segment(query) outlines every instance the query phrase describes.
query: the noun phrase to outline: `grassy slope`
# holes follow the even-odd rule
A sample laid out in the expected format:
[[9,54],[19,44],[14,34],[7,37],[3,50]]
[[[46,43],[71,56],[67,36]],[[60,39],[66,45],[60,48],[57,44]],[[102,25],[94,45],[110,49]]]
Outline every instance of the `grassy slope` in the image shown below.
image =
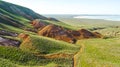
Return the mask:
[[4,9],[0,8],[1,13],[8,16],[9,17],[10,17],[17,21],[19,20],[20,22],[24,24],[28,24],[29,20],[21,16],[16,15],[6,11]]
[[78,29],[84,28],[85,29],[91,30],[92,31],[96,31],[101,33],[106,36],[112,37],[116,37],[120,36],[120,27],[117,28],[117,26],[120,26],[120,21],[111,21],[96,19],[79,19],[65,18],[57,18],[60,20],[66,23],[67,24],[74,26]]
[[93,29],[94,28],[104,28],[102,29],[92,30],[95,31],[99,32],[106,36],[111,37],[113,38],[103,39],[96,39],[80,40],[76,43],[80,45],[80,46],[84,45],[84,47],[82,53],[79,54],[77,58],[78,58],[77,63],[78,61],[77,66],[78,67],[119,67],[120,65],[120,50],[119,52],[120,48],[120,34],[119,30],[120,32],[120,27],[118,28],[116,28],[116,26],[120,26],[120,21],[114,21],[98,20],[82,19],[78,19],[64,18],[60,18],[60,20],[64,21],[66,23],[71,25],[76,26],[79,28]]
[[[73,62],[72,59],[73,58],[55,59],[44,59],[40,57],[39,58],[28,52],[23,51],[17,48],[9,47],[4,47],[0,46],[0,51],[1,65],[5,64],[5,66],[13,67],[17,65],[18,66],[41,66],[45,67],[44,66],[48,67],[52,66],[52,67],[56,65],[57,64],[58,66],[67,67],[71,67]],[[48,54],[64,53],[68,53],[73,54],[79,50],[79,47],[72,44],[67,43],[62,41],[59,41],[45,37],[39,37],[36,35],[32,36],[31,37],[32,41],[34,44],[34,45],[38,46],[39,51],[42,51]],[[32,28],[29,23],[30,21],[26,18],[20,15],[15,14],[8,10],[6,11],[5,9],[1,8],[0,7],[0,12],[5,16],[15,21],[19,22],[25,26],[25,27]],[[20,33],[24,32],[30,34],[35,34],[27,31],[24,31],[23,29],[12,26],[8,24],[4,24],[8,22],[3,21],[1,22],[0,23],[0,29],[4,29],[10,31]],[[57,22],[53,21],[44,20],[42,21],[47,21],[47,23],[52,24],[50,23],[57,25],[62,26],[68,29],[73,29],[75,28],[71,26],[61,22]],[[6,64],[4,63],[5,61],[6,63]],[[8,37],[11,38],[13,37]],[[12,62],[9,62],[10,61]]]
[[119,41],[120,39],[118,38],[112,38],[110,39],[96,39],[82,40],[78,41],[77,45],[78,44],[82,44],[84,45],[84,49],[82,53],[79,55],[78,66],[79,67],[104,67],[102,66],[109,67],[119,67],[120,65],[120,50],[119,52],[120,48],[120,41]]
[[[33,51],[34,53],[39,52],[45,54],[43,53],[47,54],[51,54],[54,53],[52,54],[57,53],[69,53],[67,54],[72,53],[72,54],[76,53],[79,49],[79,47],[74,44],[71,44],[63,41],[59,41],[51,38],[40,36],[35,35],[31,35],[30,37],[31,41],[31,43],[30,42],[25,44],[23,44],[25,43],[21,44],[20,48],[27,51]],[[28,48],[28,45],[32,45],[30,44],[33,43],[31,44],[35,47],[33,48],[37,48],[34,50],[25,49]]]
[[[85,44],[85,51],[82,51],[84,52],[80,55],[79,60],[79,64],[82,64],[79,66],[83,67],[90,66],[90,67],[103,66],[108,64],[109,67],[111,65],[115,67],[119,66],[119,64],[120,60],[119,62],[118,59],[120,59],[119,57],[113,57],[119,55],[116,50],[116,48],[118,49],[120,48],[117,48],[119,44],[119,41],[116,39],[106,39],[108,40],[99,39],[95,40],[97,39],[92,39],[90,40],[83,40],[78,42],[77,44]],[[57,47],[59,46],[55,44],[62,44],[62,42],[56,42],[56,40],[51,39],[44,37],[37,37],[36,35],[31,37],[34,37],[32,38],[34,42],[35,43],[39,45],[39,43],[43,43],[44,43],[40,45],[45,47],[44,48],[46,49],[47,46],[48,49],[50,45],[51,47],[51,48],[49,52],[46,53],[51,53],[64,52],[68,50],[68,54],[70,51],[71,53],[71,50],[74,54],[74,51],[77,49],[73,50],[73,52],[72,49],[73,48],[68,49],[69,47],[64,48],[67,49],[67,50],[61,49],[60,50],[58,49],[58,51],[54,51],[53,48],[55,47]],[[26,64],[28,65],[26,66],[34,64],[33,65],[33,66],[36,65],[34,66],[38,65],[38,66],[42,64],[44,64],[41,66],[46,66],[46,65],[48,66],[53,65],[53,66],[57,64],[58,65],[62,65],[64,67],[68,67],[72,66],[70,64],[72,63],[72,59],[55,59],[47,60],[49,59],[45,59],[41,61],[30,61],[30,64]],[[109,27],[104,29],[98,30],[95,31],[103,31],[100,33],[105,33],[107,31],[112,32],[112,30],[115,30],[116,32],[116,28],[112,28],[112,29]],[[112,50],[116,53],[113,54],[109,52],[109,51],[111,47],[114,47],[114,50]],[[19,61],[17,61],[19,66],[23,66],[24,67],[24,63],[19,63]],[[11,29],[15,30],[16,28],[7,26],[10,30]],[[97,49],[102,46],[104,46],[102,51],[101,48],[99,49],[101,50]],[[53,43],[54,47],[51,46],[50,44]],[[44,46],[46,43],[46,40],[48,42],[47,45],[46,45]],[[38,39],[42,40],[41,42],[39,41],[38,40]],[[89,26],[89,24],[84,25],[87,26]],[[47,50],[44,50],[44,49],[42,50],[46,52]],[[108,50],[105,52],[104,49]],[[110,45],[107,44],[114,44],[109,46]],[[108,24],[108,26],[112,26],[110,25]],[[60,46],[63,47],[65,45],[61,46],[63,45]],[[101,27],[100,25],[97,26]],[[118,41],[118,43],[115,42]],[[119,27],[118,30],[119,32]],[[107,49],[105,48],[108,47]],[[105,53],[101,53],[102,52],[103,52]],[[97,53],[96,55],[94,54]],[[113,60],[116,59],[117,59],[117,60]],[[81,22],[80,24],[82,24]],[[18,31],[17,29],[16,31]],[[56,49],[58,48],[56,48],[54,48]],[[110,58],[109,56],[110,54]],[[16,62],[15,60],[14,62]],[[64,45],[64,42],[63,43]],[[94,49],[91,49],[92,48]],[[114,58],[111,58],[112,57]],[[61,63],[62,62],[64,63]],[[66,62],[68,63],[65,63]]]
[[120,24],[119,22],[120,22],[120,21],[110,21],[105,20],[93,19],[80,19],[66,18],[57,18],[60,20],[66,23],[67,24],[80,28],[84,28],[89,29],[95,28],[98,27],[96,28],[100,27],[101,28],[113,26],[119,26]]
[[[120,65],[119,57],[117,56],[120,56],[119,53],[119,46],[120,42],[118,40],[120,39],[105,39],[107,40],[101,39],[92,39],[88,40],[84,40],[78,41],[77,45],[78,44],[83,44],[85,45],[85,49],[82,54],[79,55],[79,60],[78,60],[81,65],[77,67],[83,66],[81,67],[88,67],[88,66],[92,67],[96,67],[107,65],[111,65],[115,67],[116,65],[116,67]],[[0,55],[1,61],[0,63],[3,63],[4,65],[4,60],[8,65],[6,66],[10,66],[12,64],[17,64],[18,66],[22,66],[24,67],[25,65],[29,66],[48,66],[52,65],[55,66],[56,64],[63,67],[71,67],[72,62],[72,58],[70,59],[66,58],[66,59],[42,59],[37,57],[32,54],[21,50],[16,48],[12,48],[4,47],[0,46]],[[96,31],[101,31],[101,33],[106,33],[106,31],[111,32],[115,30],[116,31],[116,28],[112,28],[111,26],[116,26],[120,25],[120,23],[118,22],[113,21],[95,20],[84,19],[80,20],[76,19],[62,19],[61,20],[66,22],[64,23],[60,22],[56,22],[45,20],[43,20],[48,22],[46,23],[51,23],[53,24],[62,26],[66,28],[75,30],[77,29],[84,28],[88,29],[99,28],[97,27],[104,28],[105,26],[105,29],[95,30]],[[58,41],[51,39],[43,37],[37,37],[36,35],[31,37],[34,43],[38,46],[42,46],[42,48],[43,51],[49,54],[54,53],[66,52],[69,53],[75,53],[78,49],[79,47],[76,46],[76,47],[70,44],[60,41]],[[18,21],[28,27],[31,27],[29,23],[28,24],[29,20],[24,17],[13,14],[0,8],[0,12],[1,11],[9,17],[17,21]],[[11,26],[3,24],[5,22],[0,22],[0,29],[4,29],[13,31],[16,32],[20,32],[18,33],[24,32],[24,30]],[[119,27],[118,29],[117,31],[119,31]],[[37,47],[40,49],[41,47]],[[9,62],[9,60],[11,61],[13,62]],[[60,48],[60,49],[58,48],[59,46]],[[48,50],[46,50],[47,47]],[[27,31],[26,33],[28,33]],[[52,46],[51,44],[52,42]],[[44,47],[45,49],[43,49]]]
[[[1,9],[0,7],[0,12],[5,16],[15,21],[12,22],[17,21],[14,23],[18,23],[18,22],[24,25],[23,28],[26,27],[32,28],[32,27],[29,22],[31,21],[28,19],[31,19],[26,17],[26,14],[27,15],[35,19],[39,19],[45,21],[47,21],[45,22],[49,24],[53,24],[57,25],[62,26],[68,29],[72,29],[76,30],[76,28],[72,26],[62,22],[52,21],[47,20],[47,18],[44,18],[46,17],[40,15],[29,9],[24,7],[20,6],[5,2],[1,1],[0,0]],[[3,21],[1,22],[0,23],[4,23],[4,24],[9,22]],[[22,13],[24,13],[25,15],[22,15]],[[0,27],[0,28],[4,29],[1,27]],[[21,13],[19,12],[23,12]],[[12,7],[9,7],[10,6]]]
[[[27,19],[21,16],[16,15],[6,11],[4,9],[0,8],[0,11],[3,15],[8,17],[14,20],[15,21],[17,21],[26,26],[27,27],[31,28],[30,24],[28,23],[31,22]],[[1,23],[0,21],[0,29],[3,29],[15,32],[19,32],[17,33],[22,32],[23,32],[23,30],[19,28],[15,27],[5,24],[3,23],[6,23],[6,21],[2,21]],[[7,23],[8,23],[9,22],[7,22]],[[18,22],[16,22],[16,23],[17,23]]]
[[[28,66],[47,66],[45,67],[49,66],[48,67],[52,65],[54,66],[56,65],[64,67],[71,67],[73,62],[72,59],[73,58],[65,58],[61,59],[63,58],[59,59],[61,58],[53,59],[47,59],[40,57],[35,56],[34,54],[30,53],[30,50],[28,53],[28,51],[26,52],[17,48],[10,47],[6,47],[0,46],[0,58],[6,59],[12,61],[12,63],[13,63],[19,66],[23,66],[23,67],[27,65]],[[55,40],[45,37],[39,37],[35,35],[30,36],[32,37],[32,41],[34,44],[35,45],[39,45],[37,46],[41,52],[42,51],[43,51],[49,54],[56,53],[73,53],[73,54],[77,52],[79,49],[79,47],[72,44],[71,44],[64,42]]]
[[52,21],[44,20],[46,23],[51,24],[52,24],[64,27],[64,28],[72,30],[77,30],[78,28],[74,26],[68,24],[60,21],[61,22]]
[[1,58],[0,59],[0,67],[9,67],[7,66],[12,67],[16,67],[16,65],[12,63],[8,60]]

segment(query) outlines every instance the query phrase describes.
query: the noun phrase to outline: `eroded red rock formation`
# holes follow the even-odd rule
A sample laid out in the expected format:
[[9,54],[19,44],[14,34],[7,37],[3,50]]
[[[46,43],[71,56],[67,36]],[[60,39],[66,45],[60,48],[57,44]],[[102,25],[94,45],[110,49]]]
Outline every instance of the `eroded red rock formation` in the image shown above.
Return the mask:
[[47,26],[43,28],[43,29],[38,32],[38,34],[44,36],[54,38],[58,40],[62,40],[70,43],[75,43],[76,41],[76,39],[63,28],[59,26],[51,25],[47,25]]
[[102,38],[105,37],[101,34],[97,32],[93,32],[94,35],[98,38]]
[[81,29],[76,31],[71,30],[67,30],[60,26],[52,25],[53,24],[47,25],[43,22],[39,20],[35,20],[31,22],[32,26],[34,26],[34,29],[35,27],[38,31],[38,34],[42,36],[50,37],[55,39],[65,41],[70,43],[74,43],[78,40],[81,39],[96,38],[102,38],[102,35],[100,33],[96,32],[91,32],[85,29]]
[[100,33],[96,32],[91,32],[85,29],[80,29],[82,30],[74,31],[69,31],[69,33],[73,35],[76,39],[82,39],[95,38],[102,38],[103,37]]
[[37,29],[41,29],[46,26],[45,23],[37,19],[35,21],[34,19],[31,23],[33,27]]
[[29,37],[29,35],[24,33],[22,33],[18,35],[18,37],[24,40]]

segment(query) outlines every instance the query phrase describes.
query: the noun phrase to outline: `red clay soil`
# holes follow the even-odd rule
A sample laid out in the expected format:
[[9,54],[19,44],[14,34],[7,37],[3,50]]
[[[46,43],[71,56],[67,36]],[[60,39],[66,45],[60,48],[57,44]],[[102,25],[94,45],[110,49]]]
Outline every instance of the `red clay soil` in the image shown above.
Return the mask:
[[81,39],[96,38],[102,38],[103,37],[100,33],[96,32],[91,32],[85,29],[81,29],[77,31],[69,30],[64,29],[63,27],[50,24],[51,25],[45,25],[45,23],[41,21],[36,19],[37,20],[33,20],[31,23],[33,27],[39,30],[38,33],[39,35],[53,38],[59,40],[65,41],[71,43],[76,43],[77,40]]
[[49,37],[54,38],[58,40],[62,40],[70,43],[75,43],[77,40],[82,39],[95,38],[102,38],[103,37],[100,33],[96,32],[91,32],[85,29],[81,29],[77,31],[67,30],[66,31],[63,27],[52,25],[48,25],[46,26],[42,29],[39,31],[38,32],[39,35]]
[[35,52],[36,48],[32,42],[30,36],[27,34],[21,33],[18,37],[22,39],[23,39],[23,40],[20,46],[20,49],[33,52],[34,50]]
[[90,38],[95,38],[96,36],[91,32],[87,30],[83,29],[82,29],[78,31],[81,35],[80,38],[82,39],[84,39],[87,38],[85,39]]
[[37,20],[33,20],[31,23],[33,27],[37,29],[41,29],[47,25],[43,24],[45,23],[41,21],[36,19]]
[[24,33],[22,33],[18,35],[18,37],[24,40],[29,37],[29,35]]
[[101,34],[97,32],[93,32],[94,35],[98,38],[102,38],[105,37]]
[[80,29],[82,30],[74,31],[70,31],[70,35],[71,33],[75,38],[79,40],[79,39],[83,39],[94,38],[102,38],[103,37],[100,33],[96,32],[91,32],[85,29]]
[[78,31],[82,34],[83,38],[101,38],[102,36],[100,33],[96,32],[94,32],[94,33],[84,29],[82,29]]
[[48,37],[55,38],[55,39],[65,41],[71,43],[75,43],[76,39],[63,28],[59,26],[51,25],[47,25],[47,26],[43,28],[43,29],[38,32],[39,35]]

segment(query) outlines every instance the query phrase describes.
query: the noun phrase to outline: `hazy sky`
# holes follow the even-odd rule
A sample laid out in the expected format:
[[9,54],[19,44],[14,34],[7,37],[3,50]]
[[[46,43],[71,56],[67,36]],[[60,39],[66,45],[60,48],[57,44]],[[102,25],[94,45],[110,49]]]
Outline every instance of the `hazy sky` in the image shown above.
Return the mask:
[[43,14],[120,14],[120,0],[3,0],[6,1],[16,4],[24,6],[30,8],[38,13]]

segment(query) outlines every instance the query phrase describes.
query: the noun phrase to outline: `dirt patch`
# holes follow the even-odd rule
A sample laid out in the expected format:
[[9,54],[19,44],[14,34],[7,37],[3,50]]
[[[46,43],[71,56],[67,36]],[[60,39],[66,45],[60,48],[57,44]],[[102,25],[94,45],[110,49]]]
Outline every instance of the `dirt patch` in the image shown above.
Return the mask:
[[53,54],[41,55],[36,55],[36,56],[45,58],[49,59],[62,58],[72,58],[74,54],[67,54],[63,53],[59,53],[57,54]]
[[74,53],[73,62],[73,67],[77,67],[78,61],[77,63],[78,57],[83,51],[85,47],[84,44],[82,44],[80,49],[75,55]]

